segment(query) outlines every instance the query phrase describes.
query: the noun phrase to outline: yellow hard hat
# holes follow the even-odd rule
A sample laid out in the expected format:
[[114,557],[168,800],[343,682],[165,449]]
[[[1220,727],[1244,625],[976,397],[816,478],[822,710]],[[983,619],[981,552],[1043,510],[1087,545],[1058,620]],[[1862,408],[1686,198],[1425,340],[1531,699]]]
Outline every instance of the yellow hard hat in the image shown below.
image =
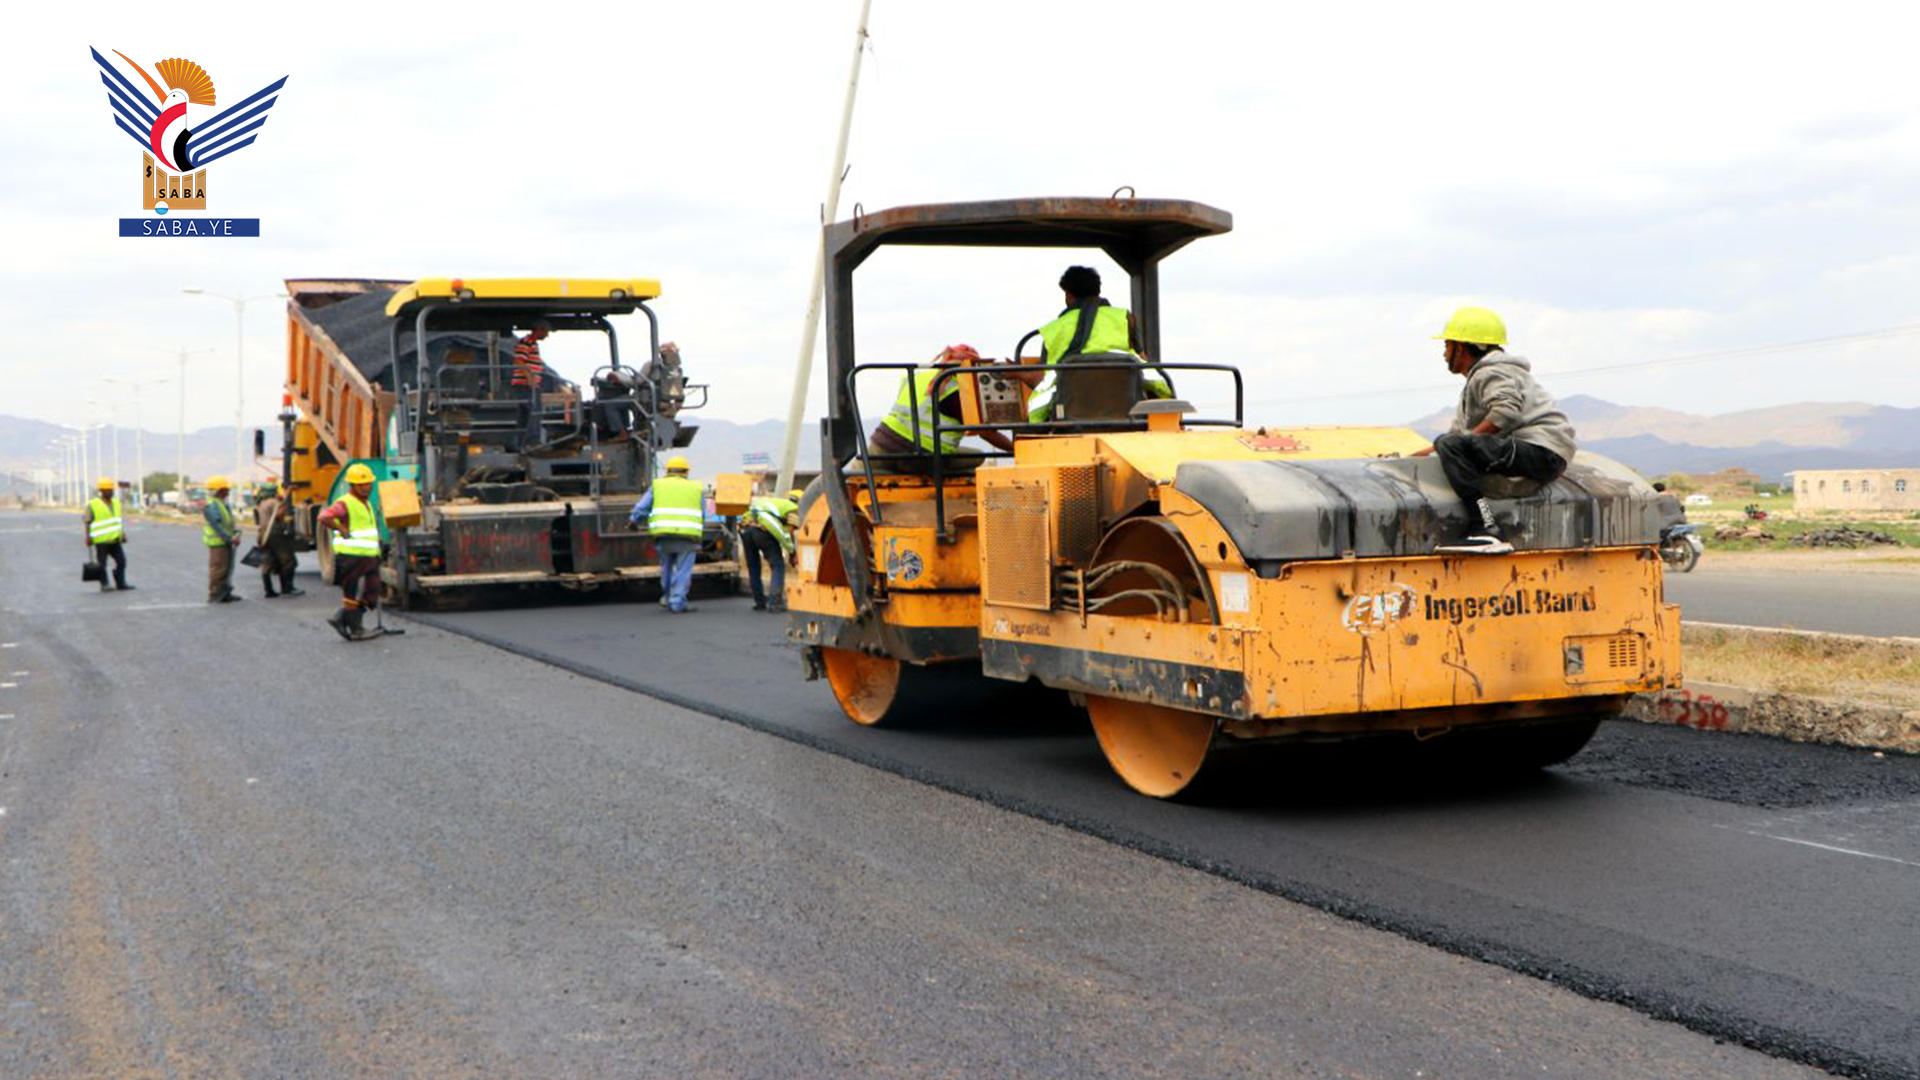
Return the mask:
[[207,479],[207,487],[210,491],[231,490],[231,483],[226,477],[217,475]]
[[676,455],[667,460],[665,468],[669,473],[676,472],[686,473],[690,468],[689,460],[684,456]]
[[804,490],[800,488],[794,488],[788,492],[788,499],[796,502],[802,499],[804,494]]
[[96,489],[108,490],[117,488],[116,482],[109,478],[102,477],[96,481]]
[[1457,309],[1441,332],[1434,338],[1474,344],[1504,346],[1507,342],[1506,328],[1498,315],[1489,309],[1468,306]]
[[348,467],[345,477],[348,484],[372,483],[376,480],[372,470],[365,464],[356,462]]

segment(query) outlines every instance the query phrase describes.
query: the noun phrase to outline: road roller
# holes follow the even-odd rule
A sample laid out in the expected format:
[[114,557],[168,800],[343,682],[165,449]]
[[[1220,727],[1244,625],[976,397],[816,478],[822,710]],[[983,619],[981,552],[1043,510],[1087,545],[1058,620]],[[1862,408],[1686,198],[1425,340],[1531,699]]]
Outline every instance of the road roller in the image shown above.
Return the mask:
[[[1438,553],[1469,521],[1434,457],[1412,457],[1428,440],[1406,428],[1248,425],[1240,372],[1229,364],[1170,361],[1161,351],[1158,265],[1185,244],[1231,230],[1228,213],[1191,201],[1098,197],[1022,199],[899,207],[826,227],[829,411],[822,423],[822,473],[802,500],[787,631],[809,679],[824,679],[847,718],[861,725],[1019,723],[1021,712],[975,705],[957,687],[1029,684],[1056,691],[1019,699],[1084,710],[1100,749],[1121,781],[1147,797],[1189,795],[1223,754],[1242,747],[1369,740],[1453,744],[1505,767],[1536,768],[1567,760],[1635,694],[1679,685],[1679,608],[1664,601],[1656,493],[1628,467],[1583,451],[1553,483],[1512,482],[1493,503],[1517,550],[1501,555]],[[1029,332],[1007,357],[930,366],[855,358],[853,279],[862,262],[885,245],[1082,249],[1102,252],[1127,275],[1134,348],[1106,353],[1026,354]],[[867,379],[900,388],[914,453],[893,453],[868,440],[858,392]],[[1203,384],[1222,415],[1202,416],[1181,395]],[[973,450],[960,437],[993,433],[993,446]],[[1052,403],[1034,409],[1035,383],[1046,381]]]

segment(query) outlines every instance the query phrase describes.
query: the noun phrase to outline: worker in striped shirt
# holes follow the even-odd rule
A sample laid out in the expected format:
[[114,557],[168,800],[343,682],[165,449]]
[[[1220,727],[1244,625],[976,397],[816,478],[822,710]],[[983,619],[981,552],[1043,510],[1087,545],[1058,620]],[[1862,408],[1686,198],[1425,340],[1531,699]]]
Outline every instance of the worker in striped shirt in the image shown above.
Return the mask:
[[535,320],[525,336],[516,341],[513,352],[514,368],[511,377],[511,384],[516,387],[526,387],[538,390],[543,383],[546,370],[541,358],[539,343],[547,337],[551,330],[551,324],[545,319]]

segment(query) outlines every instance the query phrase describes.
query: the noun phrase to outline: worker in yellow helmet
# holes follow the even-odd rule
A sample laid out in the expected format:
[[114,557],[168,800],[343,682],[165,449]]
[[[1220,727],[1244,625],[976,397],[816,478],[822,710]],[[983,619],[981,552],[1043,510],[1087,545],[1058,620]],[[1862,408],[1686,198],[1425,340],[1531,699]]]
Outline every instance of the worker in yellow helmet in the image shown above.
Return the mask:
[[653,537],[660,562],[663,602],[670,612],[678,614],[696,610],[688,604],[692,573],[705,527],[705,488],[688,477],[689,461],[683,456],[675,455],[666,462],[666,475],[656,479],[634,506],[629,518],[629,526],[638,527],[644,518],[646,531]]
[[349,490],[317,516],[316,527],[331,532],[335,582],[342,590],[342,607],[326,621],[347,641],[361,641],[378,635],[364,628],[365,610],[379,606],[381,554],[379,523],[371,504],[375,475],[367,465],[355,461],[344,473]]
[[[126,580],[126,559],[123,548],[126,538],[122,506],[116,482],[103,476],[96,484],[97,496],[87,503],[84,520],[87,543],[100,570],[99,587],[104,592],[116,587],[121,590],[134,589]],[[110,558],[113,562],[112,585],[108,580],[107,565]]]
[[231,490],[231,481],[223,476],[213,476],[207,482],[209,496],[203,511],[202,541],[208,550],[208,603],[232,603],[243,599],[232,589],[231,580],[235,558],[234,550],[240,542],[240,535],[233,512],[227,501]]
[[[755,611],[782,612],[786,610],[784,595],[785,570],[795,550],[794,534],[796,530],[797,496],[801,493],[796,488],[788,497],[760,496],[751,500],[747,513],[741,520],[741,539]],[[763,588],[761,567],[763,560],[770,569],[768,584]]]
[[1485,493],[1484,479],[1492,475],[1550,483],[1562,474],[1576,451],[1575,430],[1554,399],[1533,379],[1528,359],[1506,352],[1507,331],[1499,315],[1482,307],[1460,307],[1436,338],[1444,341],[1443,356],[1449,371],[1466,379],[1451,428],[1415,456],[1438,455],[1447,480],[1468,511],[1467,535],[1457,542],[1439,546],[1436,550],[1452,553],[1503,554],[1514,550]]

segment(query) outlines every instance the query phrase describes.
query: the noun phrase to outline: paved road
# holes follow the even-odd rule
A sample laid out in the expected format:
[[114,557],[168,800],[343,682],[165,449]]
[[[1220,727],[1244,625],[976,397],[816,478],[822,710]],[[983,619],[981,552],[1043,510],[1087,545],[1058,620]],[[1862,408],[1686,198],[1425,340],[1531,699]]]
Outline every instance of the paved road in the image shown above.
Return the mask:
[[[911,1076],[1804,1076],[1805,1069],[1118,845],[416,624],[404,638],[348,646],[319,625],[328,597],[205,607],[197,536],[181,528],[134,526],[132,595],[100,595],[75,580],[72,525],[41,515],[0,514],[0,1077]],[[631,647],[655,648],[665,637],[629,606],[582,612],[647,630]],[[733,615],[735,628],[765,635],[769,624]]]
[[1713,564],[1713,552],[1708,553],[1693,573],[1667,575],[1667,598],[1682,605],[1683,618],[1696,621],[1779,627],[1881,636],[1920,636],[1920,575],[1801,571],[1767,573],[1721,570]]
[[645,605],[612,604],[431,615],[434,624],[743,723],[1322,908],[1802,1060],[1888,1075],[1920,1075],[1920,1070],[1920,760],[1616,723],[1572,766],[1498,791],[1456,787],[1343,761],[1274,762],[1262,786],[1240,788],[1225,804],[1169,805],[1129,795],[1109,775],[1081,719],[1014,706],[950,717],[909,732],[863,730],[841,719],[824,684],[801,684],[797,658],[778,641],[777,622],[734,600],[707,600],[697,618],[675,620]]

